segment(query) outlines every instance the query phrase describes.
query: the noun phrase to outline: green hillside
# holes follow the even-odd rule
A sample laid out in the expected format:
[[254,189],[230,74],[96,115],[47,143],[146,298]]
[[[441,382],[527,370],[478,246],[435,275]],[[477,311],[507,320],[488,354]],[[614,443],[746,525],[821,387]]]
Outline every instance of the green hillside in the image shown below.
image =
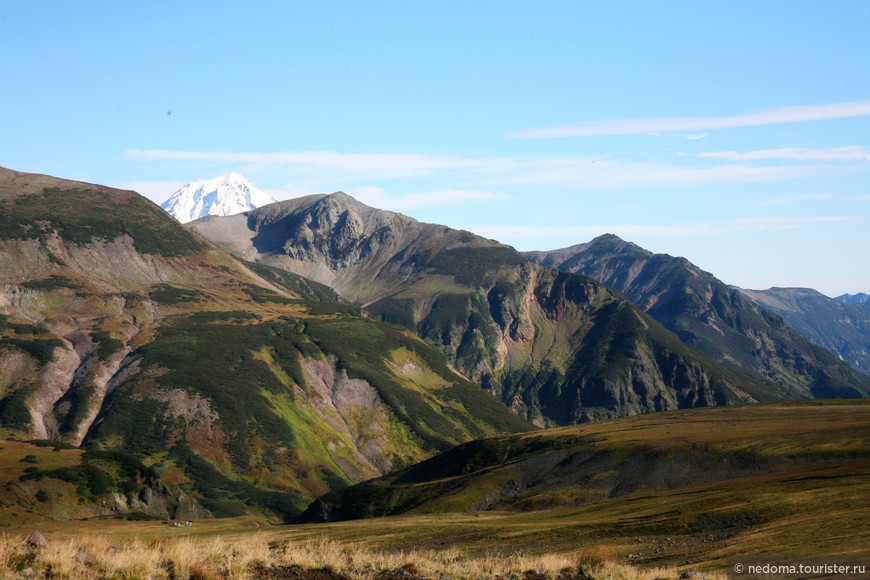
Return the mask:
[[[181,225],[149,201],[132,192],[0,169],[0,206],[3,226],[0,238],[0,283],[5,290],[0,305],[0,426],[22,431],[22,437],[58,441],[93,452],[121,452],[154,472],[156,479],[187,494],[207,514],[224,516],[255,512],[286,519],[300,512],[312,499],[335,488],[389,472],[471,439],[530,429],[528,424],[448,367],[445,357],[402,328],[380,323],[358,308],[340,302],[330,289],[291,273],[239,261]],[[92,498],[110,515],[112,486]],[[155,516],[167,511],[156,503],[137,507]],[[128,501],[118,510],[132,510]]]
[[[302,518],[312,521],[329,521],[389,515],[510,510],[524,512],[583,506],[583,511],[607,510],[610,504],[625,505],[630,497],[641,498],[670,494],[676,496],[679,490],[736,488],[758,478],[789,475],[807,483],[808,489],[827,480],[827,470],[852,474],[863,473],[870,461],[870,403],[863,400],[758,405],[674,411],[471,442],[402,471],[328,494],[310,506]],[[748,526],[762,523],[776,514],[744,513]],[[696,524],[689,515],[681,521],[686,528]],[[818,478],[803,475],[808,470],[821,470]],[[722,510],[727,506],[711,502],[710,509]],[[538,518],[556,517],[542,512]]]

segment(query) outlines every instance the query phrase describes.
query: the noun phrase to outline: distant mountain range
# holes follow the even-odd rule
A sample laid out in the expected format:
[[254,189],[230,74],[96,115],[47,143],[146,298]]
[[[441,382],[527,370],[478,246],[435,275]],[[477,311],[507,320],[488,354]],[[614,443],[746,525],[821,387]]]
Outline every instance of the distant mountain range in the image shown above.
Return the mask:
[[766,309],[782,316],[786,323],[816,344],[820,345],[835,353],[848,363],[866,374],[870,374],[870,302],[857,300],[846,302],[839,298],[830,298],[812,289],[798,288],[771,288],[767,290],[751,290],[739,289],[740,292]]
[[183,186],[160,206],[183,224],[209,215],[226,216],[243,212],[275,202],[275,199],[259,190],[238,172],[231,172],[212,179],[192,181]]
[[870,301],[870,295],[863,293],[858,293],[853,295],[849,294],[844,294],[836,297],[833,299],[845,304],[852,305],[861,304]]
[[870,380],[843,363],[829,351],[814,344],[785,324],[782,318],[769,312],[685,259],[650,252],[609,233],[584,244],[547,252],[527,252],[526,256],[537,263],[587,275],[623,293],[636,305],[675,333],[687,344],[734,368],[754,373],[782,386],[795,395],[803,397],[850,396],[866,396],[870,391]]

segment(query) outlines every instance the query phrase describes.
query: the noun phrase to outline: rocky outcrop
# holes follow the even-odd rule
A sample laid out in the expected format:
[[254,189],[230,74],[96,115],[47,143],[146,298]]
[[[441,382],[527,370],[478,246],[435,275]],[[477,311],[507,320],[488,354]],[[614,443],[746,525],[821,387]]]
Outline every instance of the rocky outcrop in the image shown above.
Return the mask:
[[346,371],[337,369],[335,359],[324,360],[306,359],[301,363],[308,384],[319,397],[311,401],[321,418],[337,431],[346,435],[346,439],[337,439],[331,443],[333,450],[337,447],[349,448],[346,441],[352,442],[352,448],[348,449],[355,459],[355,465],[344,464],[346,471],[352,474],[354,480],[359,481],[376,474],[388,473],[393,467],[388,451],[394,446],[388,427],[392,415],[376,390],[365,380],[349,378]]

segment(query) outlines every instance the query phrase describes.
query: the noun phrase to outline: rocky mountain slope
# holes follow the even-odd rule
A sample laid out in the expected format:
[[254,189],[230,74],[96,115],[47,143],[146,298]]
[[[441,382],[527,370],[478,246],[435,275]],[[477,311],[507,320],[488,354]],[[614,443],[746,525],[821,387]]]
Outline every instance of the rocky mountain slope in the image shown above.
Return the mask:
[[517,412],[541,424],[562,424],[649,411],[795,396],[759,378],[731,371],[689,348],[621,296],[592,279],[531,264],[511,247],[445,226],[421,223],[403,215],[371,208],[342,193],[287,200],[235,216],[205,218],[188,224],[196,231],[242,258],[294,272],[330,286],[345,298],[385,320],[403,325],[439,348],[461,373],[483,386]]
[[329,489],[366,479],[474,438],[532,428],[500,403],[448,368],[445,357],[400,327],[382,324],[352,305],[324,301],[336,296],[327,287],[263,265],[247,266],[188,229],[137,193],[0,169],[0,426],[26,437],[55,440],[93,450],[117,450],[154,469],[160,478],[181,488],[215,516],[258,510],[289,517]]
[[160,206],[180,222],[185,223],[208,215],[229,216],[275,202],[274,198],[259,190],[239,172],[231,172],[212,179],[189,182],[177,191]]
[[870,380],[841,361],[829,351],[814,344],[786,325],[778,315],[772,314],[685,259],[650,252],[612,235],[604,235],[588,243],[548,252],[528,252],[525,256],[537,263],[587,275],[623,293],[636,305],[679,336],[685,343],[736,369],[758,374],[800,397],[870,396]]
[[755,290],[737,289],[744,295],[764,308],[781,316],[791,328],[795,329],[812,342],[837,354],[843,360],[866,374],[870,374],[870,302],[857,301],[852,303],[830,298],[815,290],[802,288],[771,288],[766,290]]

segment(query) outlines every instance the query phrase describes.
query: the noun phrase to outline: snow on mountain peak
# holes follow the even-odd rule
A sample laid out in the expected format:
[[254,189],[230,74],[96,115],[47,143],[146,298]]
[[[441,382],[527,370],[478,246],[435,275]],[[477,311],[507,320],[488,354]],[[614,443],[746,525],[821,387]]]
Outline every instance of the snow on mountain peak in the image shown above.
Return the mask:
[[241,174],[235,171],[211,179],[191,181],[177,191],[160,206],[183,224],[209,215],[226,216],[248,211],[277,201],[258,189]]

